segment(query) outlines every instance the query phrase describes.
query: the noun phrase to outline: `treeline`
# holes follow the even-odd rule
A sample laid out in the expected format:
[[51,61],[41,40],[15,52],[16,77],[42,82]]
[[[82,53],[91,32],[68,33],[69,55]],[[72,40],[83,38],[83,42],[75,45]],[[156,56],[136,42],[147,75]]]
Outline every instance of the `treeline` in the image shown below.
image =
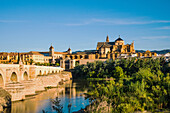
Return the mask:
[[141,69],[150,69],[151,73],[158,74],[160,73],[165,75],[170,73],[170,63],[165,61],[163,58],[159,59],[153,59],[149,58],[143,59],[137,59],[133,58],[131,59],[123,59],[119,61],[120,60],[107,60],[106,62],[98,61],[97,61],[93,63],[88,63],[85,65],[79,65],[75,67],[72,71],[74,79],[75,78],[101,78],[112,77],[116,78],[119,76],[117,76],[118,74],[116,73],[120,73],[120,76],[131,76],[135,73],[139,71]]
[[[125,60],[127,59],[123,59],[119,61],[110,61],[102,62],[98,61],[93,63],[87,63],[87,65],[82,65],[78,66],[73,70],[73,74],[74,78],[110,78],[114,79],[112,80],[111,80],[104,84],[97,84],[97,85],[93,87],[95,88],[87,93],[87,98],[92,99],[90,100],[95,100],[95,108],[93,104],[93,106],[90,112],[101,112],[99,111],[106,112],[122,112],[126,113],[127,112],[142,111],[146,110],[147,111],[154,111],[157,109],[168,109],[170,105],[170,64],[169,62],[165,62],[164,59],[133,59]],[[106,108],[101,108],[99,107],[101,102],[105,102],[108,104],[104,107]],[[101,110],[107,108],[108,107],[107,111],[103,111]]]

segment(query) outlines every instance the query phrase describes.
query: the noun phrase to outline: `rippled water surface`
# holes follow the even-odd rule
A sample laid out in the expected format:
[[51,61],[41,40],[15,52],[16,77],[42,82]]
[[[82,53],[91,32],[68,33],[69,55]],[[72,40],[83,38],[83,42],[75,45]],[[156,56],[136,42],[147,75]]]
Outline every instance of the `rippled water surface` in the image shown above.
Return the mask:
[[71,108],[71,112],[80,110],[81,108],[85,108],[85,106],[89,105],[89,100],[87,99],[85,100],[83,93],[86,93],[88,89],[87,81],[79,81],[75,82],[69,81],[68,82],[61,86],[62,87],[49,89],[46,91],[44,91],[35,96],[28,97],[27,100],[15,102],[12,103],[12,107],[11,109],[7,109],[6,108],[5,113],[42,113],[42,109],[43,110],[47,111],[47,113],[56,113],[56,111],[54,109],[53,111],[51,99],[55,99],[57,96],[62,101],[60,102],[63,106],[63,109],[64,113],[68,113],[68,104],[70,103],[72,104]]

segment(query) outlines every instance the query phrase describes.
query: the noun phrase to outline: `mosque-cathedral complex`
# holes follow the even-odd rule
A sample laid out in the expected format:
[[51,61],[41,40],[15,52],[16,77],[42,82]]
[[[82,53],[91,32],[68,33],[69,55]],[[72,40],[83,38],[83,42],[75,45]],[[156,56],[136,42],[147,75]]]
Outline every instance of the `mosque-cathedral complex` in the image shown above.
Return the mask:
[[80,64],[85,64],[88,62],[92,62],[100,60],[101,61],[105,61],[108,59],[113,59],[113,60],[117,59],[133,57],[141,58],[152,57],[157,56],[157,54],[153,52],[147,51],[143,53],[136,53],[134,47],[134,41],[130,44],[126,44],[125,46],[124,40],[120,38],[120,36],[114,41],[116,42],[111,42],[109,41],[109,37],[107,36],[105,42],[98,42],[97,45],[96,50],[86,50],[82,52],[76,52],[72,53],[72,51],[70,48],[65,52],[56,52],[55,53],[54,48],[51,44],[51,48],[50,46],[49,51],[45,52],[32,51],[24,53],[16,53],[10,52],[12,53],[2,52],[0,54],[0,63],[4,63],[9,64],[7,63],[13,64],[18,63],[20,57],[24,63],[24,64],[28,65],[36,63],[42,64],[47,63],[54,64],[58,63],[62,68],[67,69],[71,69],[75,67],[75,65]]

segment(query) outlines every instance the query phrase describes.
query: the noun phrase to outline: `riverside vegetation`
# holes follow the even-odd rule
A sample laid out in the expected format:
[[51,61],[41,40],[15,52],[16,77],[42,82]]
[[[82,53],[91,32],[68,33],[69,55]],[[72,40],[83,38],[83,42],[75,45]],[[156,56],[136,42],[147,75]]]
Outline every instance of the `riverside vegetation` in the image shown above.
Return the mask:
[[81,65],[77,66],[72,70],[73,74],[73,78],[85,79],[89,80],[106,78],[108,81],[104,83],[93,85],[94,89],[87,91],[86,98],[93,100],[93,104],[92,104],[86,108],[86,112],[115,112],[120,113],[120,112],[124,113],[140,111],[149,111],[153,112],[158,111],[169,111],[170,101],[170,62],[165,62],[164,58],[156,59],[147,58],[143,59],[139,59],[131,58],[132,59],[112,60],[108,60],[105,62],[97,61],[93,63],[88,63],[85,65]]

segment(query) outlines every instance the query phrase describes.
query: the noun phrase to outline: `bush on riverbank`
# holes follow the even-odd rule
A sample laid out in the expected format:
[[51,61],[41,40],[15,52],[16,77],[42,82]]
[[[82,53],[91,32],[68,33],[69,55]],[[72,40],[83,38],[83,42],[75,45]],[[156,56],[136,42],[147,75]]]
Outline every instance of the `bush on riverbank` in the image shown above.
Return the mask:
[[[97,109],[91,109],[91,111],[96,112],[127,112],[142,111],[146,110],[149,111],[153,111],[156,109],[168,109],[168,106],[170,106],[170,74],[169,76],[170,70],[170,64],[169,62],[165,62],[164,59],[132,59],[126,60],[124,59],[120,61],[112,61],[102,62],[98,61],[93,63],[87,63],[87,65],[81,65],[76,67],[73,71],[73,77],[76,78],[83,78],[87,79],[92,78],[108,78],[112,77],[113,79],[104,84],[99,84],[95,85],[93,90],[92,90],[87,93],[87,97],[91,100],[96,100],[96,104],[94,105],[97,107],[92,107]],[[98,107],[102,102],[106,102],[106,107],[107,105],[109,111],[102,111],[103,108]]]

